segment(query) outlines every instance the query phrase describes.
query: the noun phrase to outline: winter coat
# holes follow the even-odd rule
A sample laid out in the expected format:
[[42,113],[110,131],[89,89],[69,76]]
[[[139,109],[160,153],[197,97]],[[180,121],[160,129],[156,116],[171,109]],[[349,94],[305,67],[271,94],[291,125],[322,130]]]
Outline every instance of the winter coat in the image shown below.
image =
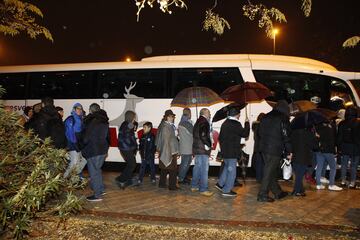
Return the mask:
[[39,112],[34,114],[34,115],[29,121],[26,125],[26,129],[32,129],[36,135],[43,140],[48,137],[50,137],[55,148],[61,149],[66,147],[67,141],[65,135],[65,127],[63,122],[55,107],[53,106],[45,106]]
[[290,136],[290,125],[288,116],[275,109],[265,115],[261,121],[259,127],[259,151],[265,154],[273,155],[275,156],[279,156],[285,153],[286,155],[292,152]]
[[81,149],[80,144],[79,144],[81,136],[83,129],[83,123],[82,116],[77,115],[74,110],[72,111],[70,116],[67,117],[64,122],[65,126],[65,133],[67,140],[67,150],[70,151],[74,151],[74,150],[79,152]]
[[330,153],[335,154],[336,152],[336,125],[332,123],[324,123],[316,126],[316,131],[320,136],[318,140],[319,140],[318,147],[319,151],[323,153]]
[[219,137],[219,145],[220,143],[222,157],[226,159],[226,158],[239,159],[241,155],[241,148],[240,144],[241,142],[241,138],[245,138],[249,136],[250,129],[250,125],[249,122],[245,122],[245,127],[243,128],[240,122],[232,119],[228,119],[226,120],[225,120],[221,127]]
[[354,118],[353,119],[349,119],[341,121],[338,127],[338,133],[336,138],[336,142],[338,149],[338,153],[344,155],[355,156],[359,156],[360,154],[360,139],[359,141],[360,135],[360,130],[359,132],[360,127],[360,123],[358,119]]
[[159,152],[159,160],[160,158],[159,167],[162,169],[168,169],[175,170],[177,165],[176,164],[176,160],[174,164],[174,160],[173,155],[177,155],[179,152],[179,146],[178,141],[175,135],[175,131],[172,125],[166,121],[162,121],[158,129],[158,130],[155,142],[157,151]]
[[296,129],[298,130],[293,130],[291,134],[291,141],[293,153],[293,156],[292,161],[303,165],[310,165],[312,164],[313,154],[313,150],[317,149],[318,142],[313,131],[306,129]]
[[193,135],[193,125],[190,121],[186,116],[183,116],[178,126],[179,146],[179,153],[182,155],[192,155]]
[[[210,125],[208,121],[204,116],[200,116],[196,122],[194,126],[193,133],[193,154],[196,155],[210,155],[212,144],[212,143],[210,135]],[[204,147],[207,146],[207,149]]]
[[135,128],[134,124],[125,121],[120,125],[119,129],[118,138],[118,146],[119,150],[124,151],[132,151],[137,149],[137,145],[135,135],[134,126]]
[[154,159],[156,149],[155,142],[155,137],[151,131],[149,133],[143,134],[139,141],[139,150],[141,158],[142,159]]
[[90,158],[101,155],[104,155],[108,153],[110,143],[109,128],[108,116],[104,110],[100,110],[95,112],[88,115],[84,120],[84,128],[82,136],[81,141],[83,147],[81,151],[83,156],[86,158]]

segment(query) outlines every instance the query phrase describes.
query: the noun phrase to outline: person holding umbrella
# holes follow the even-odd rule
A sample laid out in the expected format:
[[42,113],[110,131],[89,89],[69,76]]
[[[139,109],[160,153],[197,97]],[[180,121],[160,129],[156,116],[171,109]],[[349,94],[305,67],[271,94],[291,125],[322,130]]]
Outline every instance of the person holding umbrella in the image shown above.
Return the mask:
[[273,110],[265,115],[259,125],[259,150],[263,156],[264,162],[264,173],[257,199],[260,202],[272,202],[275,200],[268,196],[269,190],[274,194],[275,199],[281,199],[288,196],[288,192],[283,192],[277,181],[276,175],[278,167],[284,153],[288,159],[292,159],[292,149],[290,137],[290,125],[289,120],[290,110],[288,104],[285,100],[281,100],[274,106]]
[[221,174],[218,182],[215,187],[222,192],[222,196],[227,197],[236,197],[237,193],[231,190],[233,189],[236,177],[236,171],[237,159],[239,159],[241,155],[241,149],[240,145],[241,141],[241,138],[248,138],[250,131],[250,126],[249,121],[250,120],[246,119],[244,129],[239,121],[240,115],[240,110],[236,108],[231,108],[228,113],[228,117],[222,125],[220,130],[219,141],[220,146],[222,155],[224,159],[224,168]]

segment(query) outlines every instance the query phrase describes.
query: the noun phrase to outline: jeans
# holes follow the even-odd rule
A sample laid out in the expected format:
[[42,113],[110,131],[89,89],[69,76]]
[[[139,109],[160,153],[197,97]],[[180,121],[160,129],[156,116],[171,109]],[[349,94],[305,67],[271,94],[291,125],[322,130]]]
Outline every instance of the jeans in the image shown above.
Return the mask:
[[133,173],[136,167],[136,165],[135,152],[132,150],[128,151],[120,151],[120,152],[124,159],[126,163],[126,166],[121,175],[116,178],[116,181],[127,184],[131,184],[132,183],[132,179]]
[[294,188],[293,192],[296,193],[303,193],[305,192],[303,186],[303,180],[305,173],[307,169],[307,167],[306,165],[295,162],[294,161],[293,166],[295,173],[295,181]]
[[181,155],[181,163],[179,167],[178,181],[179,180],[181,182],[186,178],[188,170],[189,170],[192,159],[192,155]]
[[341,177],[342,181],[344,181],[346,180],[346,176],[348,164],[349,160],[350,160],[351,164],[350,169],[350,179],[351,183],[355,183],[356,181],[357,173],[357,169],[359,162],[360,156],[355,156],[343,155],[341,158]]
[[234,183],[236,178],[236,171],[237,159],[224,159],[224,164],[225,162],[224,168],[220,176],[218,184],[221,186],[224,193],[229,193],[232,189],[234,187]]
[[335,184],[336,168],[336,162],[334,154],[330,153],[326,153],[316,152],[316,159],[317,163],[316,174],[316,183],[317,185],[321,185],[321,180],[323,169],[326,165],[327,162],[330,168],[329,184],[330,186]]
[[97,155],[99,156],[92,157],[87,159],[88,169],[90,177],[90,184],[91,188],[94,192],[95,197],[100,197],[102,193],[103,193],[105,189],[104,188],[101,168],[105,160],[106,155]]
[[64,178],[67,178],[70,174],[72,171],[76,171],[76,174],[80,174],[85,166],[87,162],[85,158],[82,156],[81,152],[78,152],[74,150],[75,151],[70,151],[68,152],[69,158],[69,164],[64,174]]
[[141,160],[141,164],[139,174],[139,181],[143,182],[143,178],[146,170],[147,165],[151,166],[150,167],[151,180],[156,180],[155,173],[155,169],[154,156],[147,156],[147,158]]
[[268,197],[269,190],[270,191],[276,196],[277,196],[283,191],[277,181],[277,176],[278,170],[280,167],[281,156],[280,155],[278,156],[266,154],[262,154],[264,161],[264,173],[260,188],[258,195],[258,197],[262,198],[263,197]]
[[207,155],[195,155],[195,165],[193,169],[193,176],[191,184],[192,189],[193,188],[199,188],[199,191],[202,192],[208,191],[208,180],[209,160],[209,156]]

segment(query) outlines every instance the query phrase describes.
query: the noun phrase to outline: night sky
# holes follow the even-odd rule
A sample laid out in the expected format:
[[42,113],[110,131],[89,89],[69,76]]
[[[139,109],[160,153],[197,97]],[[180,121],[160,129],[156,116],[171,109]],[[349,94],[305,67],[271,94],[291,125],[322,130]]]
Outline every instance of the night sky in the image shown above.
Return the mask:
[[[228,20],[232,28],[221,36],[201,30],[206,8],[213,6],[213,1],[203,0],[186,0],[188,7],[188,11],[178,8],[173,8],[173,15],[164,14],[157,8],[144,8],[140,17],[140,22],[136,22],[136,13],[137,9],[133,0],[109,0],[105,1],[95,0],[71,0],[42,1],[31,1],[41,8],[45,16],[40,22],[50,30],[55,40],[53,44],[40,35],[36,41],[23,34],[13,37],[0,35],[0,65],[9,65],[86,62],[122,61],[128,56],[135,60],[150,56],[180,54],[198,54],[247,53],[272,54],[272,39],[267,38],[264,30],[257,27],[257,22],[252,22],[242,15],[242,6],[245,0],[220,0],[215,11]],[[262,2],[268,6],[277,7],[286,14],[288,24],[276,24],[280,30],[276,43],[276,54],[308,57],[327,62],[341,70],[354,71],[360,72],[360,46],[348,49],[342,49],[342,43],[349,37],[360,34],[360,0],[313,0],[312,12],[310,18],[305,18],[300,8],[301,0],[261,0],[252,3]]]

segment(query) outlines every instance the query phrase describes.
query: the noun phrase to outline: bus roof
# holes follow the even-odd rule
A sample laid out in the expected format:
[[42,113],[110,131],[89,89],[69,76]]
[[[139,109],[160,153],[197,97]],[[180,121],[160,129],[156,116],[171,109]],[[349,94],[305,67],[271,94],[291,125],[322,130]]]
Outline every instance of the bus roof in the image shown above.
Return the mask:
[[302,69],[320,71],[318,70],[337,71],[335,67],[323,62],[307,58],[289,56],[273,55],[236,54],[213,54],[211,55],[178,55],[151,57],[145,58],[140,61],[128,62],[112,62],[78,63],[58,64],[36,65],[10,66],[6,66],[0,67],[0,73],[32,72],[61,71],[74,71],[97,70],[126,69],[136,69],[141,68],[145,69],[150,68],[167,68],[218,67],[251,67],[254,69],[265,69],[290,70]]

